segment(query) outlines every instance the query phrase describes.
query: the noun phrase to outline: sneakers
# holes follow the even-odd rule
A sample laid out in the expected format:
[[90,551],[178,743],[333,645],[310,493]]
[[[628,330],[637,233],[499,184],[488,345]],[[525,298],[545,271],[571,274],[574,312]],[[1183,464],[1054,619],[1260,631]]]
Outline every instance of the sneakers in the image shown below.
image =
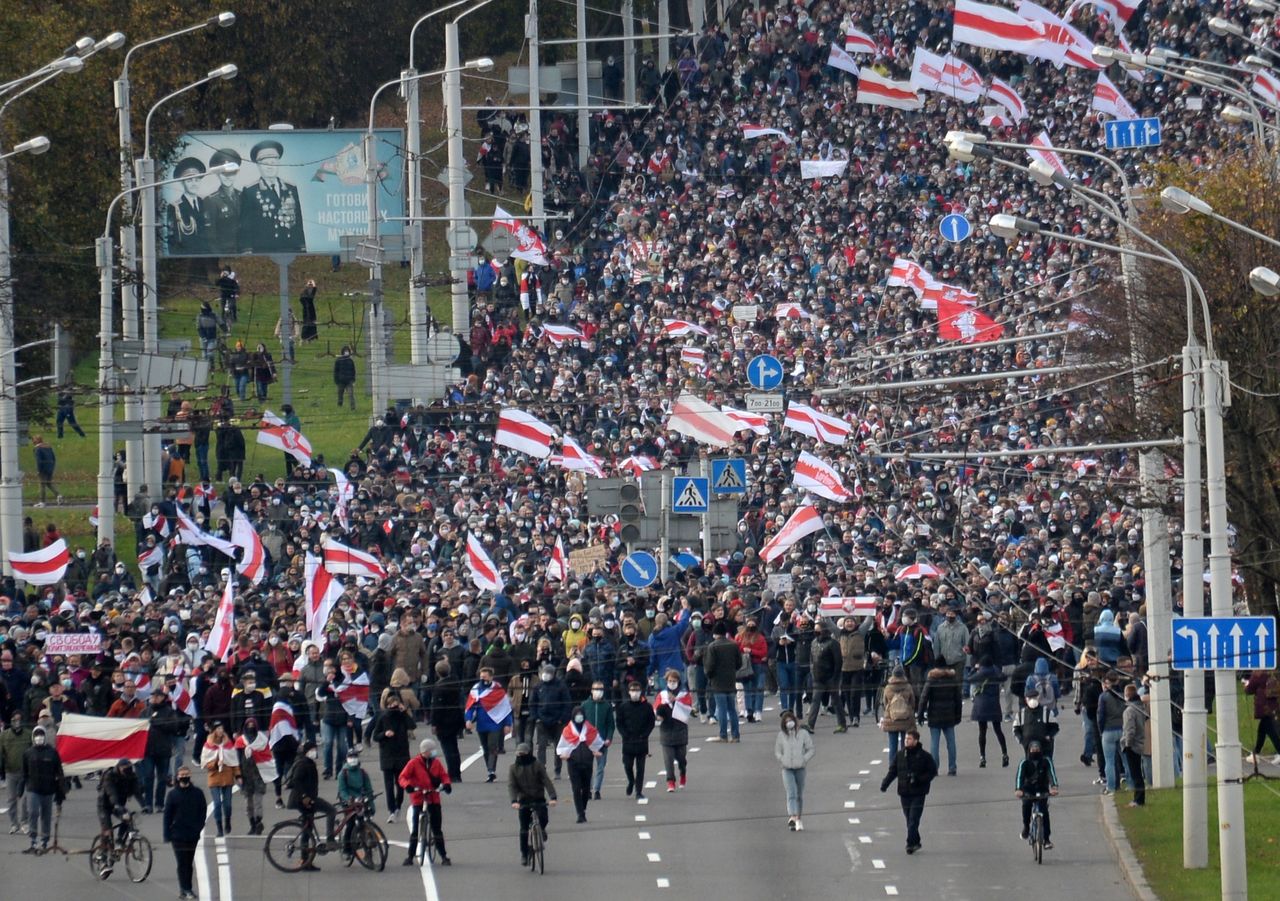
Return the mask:
[[1126,805],[1130,808],[1136,808],[1142,806],[1137,801],[1131,801]]
[[275,809],[284,809],[284,804],[282,799],[278,797],[275,801]]
[[587,823],[587,819],[584,813],[578,813],[576,821],[579,824]]
[[1280,753],[1279,753],[1270,758],[1270,763],[1273,765],[1280,766]]
[[1108,787],[1104,786],[1101,791],[1101,794],[1105,796],[1113,794]]
[[740,736],[734,736],[728,739],[729,743],[740,743]]
[[707,723],[708,718],[706,714],[699,714],[699,722],[703,724]]
[[1054,846],[1051,841],[1046,841],[1044,844],[1044,850],[1052,850]]
[[1100,776],[1092,780],[1092,784],[1097,785],[1105,785],[1105,777]]
[[601,792],[597,790],[593,794],[593,800],[598,800],[596,801],[602,800]]
[[641,791],[637,791],[635,797],[637,802],[640,802],[646,800],[645,796]]
[[11,826],[9,832],[10,835],[16,834],[20,831],[20,827],[16,824]]
[[795,823],[795,831],[804,831],[802,820],[797,816]]
[[981,756],[979,763],[979,768],[985,768],[987,765],[987,761],[985,756]]
[[1029,839],[1029,829],[1025,827],[1021,830],[1020,836],[1024,841]]
[[487,783],[491,783],[495,782],[497,778],[495,773],[491,771],[488,774],[486,781]]
[[685,789],[687,782],[687,776],[683,774],[679,777],[678,785],[681,790]]
[[1088,767],[1093,765],[1093,758],[1090,756],[1085,754],[1081,754],[1079,758],[1081,762],[1084,766]]
[[788,820],[788,827],[790,831],[796,831],[796,818],[793,817]]
[[635,789],[634,783],[629,782],[626,787],[625,792],[625,796],[630,797]]
[[[416,859],[416,855],[411,854],[402,861],[402,866],[413,866],[417,863]],[[525,858],[523,863],[527,864],[527,858]]]
[[389,813],[386,822],[391,825],[397,821],[397,811],[393,811]]
[[668,780],[666,784],[666,790],[668,793],[672,793],[676,791],[676,783],[672,780]]
[[451,866],[451,859],[447,856],[442,855],[439,862],[443,866]]
[[834,734],[842,734],[848,732],[848,727],[845,725],[838,725],[833,731]]
[[909,855],[911,855],[921,848],[921,844],[908,844],[905,849],[906,853]]
[[1007,754],[1002,754],[1002,767],[1007,768],[1010,763],[1009,758]]

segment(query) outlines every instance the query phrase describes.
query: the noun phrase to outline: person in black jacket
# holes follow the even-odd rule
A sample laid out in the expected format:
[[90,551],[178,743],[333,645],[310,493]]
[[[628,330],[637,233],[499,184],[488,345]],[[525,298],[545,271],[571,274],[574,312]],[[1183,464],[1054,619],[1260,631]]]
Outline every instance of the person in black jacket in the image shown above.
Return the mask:
[[399,697],[389,695],[385,707],[375,716],[371,739],[379,744],[379,766],[383,775],[388,808],[387,823],[393,823],[404,801],[404,788],[399,785],[398,777],[411,757],[409,743],[414,724],[412,717],[405,711],[404,705]]
[[[572,705],[569,691],[564,681],[557,678],[555,669],[549,665],[543,667],[540,673],[540,681],[530,693],[530,715],[535,727],[535,744],[539,762],[545,766],[547,746],[555,747],[565,724],[568,720]],[[563,761],[555,756],[554,772],[557,779],[561,776]]]
[[957,758],[955,736],[955,728],[962,719],[962,698],[961,681],[954,669],[940,666],[930,670],[922,691],[918,707],[918,713],[922,720],[927,720],[931,735],[931,753],[935,761],[939,761],[940,739],[945,735],[948,754],[948,776],[955,776],[957,772]]
[[881,785],[881,791],[886,792],[891,784],[897,779],[899,796],[907,826],[906,854],[913,854],[922,847],[919,829],[925,803],[931,784],[938,771],[935,758],[921,747],[919,731],[913,728],[905,733],[903,746],[891,761],[889,769]]
[[[326,818],[326,842],[331,844],[334,840],[336,810],[333,805],[321,796],[319,772],[316,763],[319,754],[315,742],[308,740],[302,744],[300,753],[286,778],[286,784],[290,791],[287,807],[313,817],[318,814],[324,814]],[[314,871],[320,869],[311,862],[302,869]]]
[[180,901],[197,898],[193,888],[193,870],[194,858],[206,818],[206,798],[204,792],[192,783],[191,772],[187,766],[178,768],[176,786],[166,797],[163,812],[163,840],[171,844],[176,859]]
[[255,669],[245,667],[242,671],[240,689],[232,693],[230,718],[231,722],[231,733],[238,735],[243,733],[245,724],[250,718],[260,723],[270,723],[272,703],[265,693],[258,688],[259,678]]
[[[32,745],[23,753],[22,770],[28,814],[28,827],[30,831],[30,845],[26,853],[46,853],[50,839],[53,805],[61,805],[67,794],[61,759],[54,747],[49,744],[45,728],[38,726],[32,732]],[[37,832],[40,836],[40,845],[37,851]]]
[[465,732],[466,724],[462,703],[462,686],[454,676],[454,671],[447,660],[438,660],[434,667],[435,679],[430,688],[428,704],[428,716],[432,731],[437,740],[452,783],[461,783],[461,760],[458,744],[459,737]]
[[656,717],[652,706],[644,699],[641,683],[633,681],[627,686],[628,698],[617,706],[615,713],[616,729],[622,740],[622,761],[627,780],[626,795],[630,797],[634,789],[637,802],[644,799],[643,793],[646,759],[649,754],[649,743],[651,734],[656,724]]
[[817,636],[811,648],[811,668],[813,684],[813,700],[806,725],[807,730],[812,733],[821,708],[829,703],[835,706],[838,725],[834,732],[841,733],[847,731],[844,705],[840,703],[839,692],[842,667],[842,656],[839,642],[832,637],[829,623],[824,619],[817,622]]
[[339,356],[335,359],[333,375],[334,382],[337,388],[337,404],[340,409],[343,403],[344,394],[349,395],[352,410],[355,409],[355,395],[354,386],[357,375],[356,365],[349,346],[344,345]]
[[175,710],[163,690],[157,690],[152,693],[145,718],[149,720],[149,726],[145,754],[137,766],[141,788],[142,813],[147,814],[164,807],[166,790],[169,778],[169,766],[173,751],[173,739],[186,733],[189,718]]

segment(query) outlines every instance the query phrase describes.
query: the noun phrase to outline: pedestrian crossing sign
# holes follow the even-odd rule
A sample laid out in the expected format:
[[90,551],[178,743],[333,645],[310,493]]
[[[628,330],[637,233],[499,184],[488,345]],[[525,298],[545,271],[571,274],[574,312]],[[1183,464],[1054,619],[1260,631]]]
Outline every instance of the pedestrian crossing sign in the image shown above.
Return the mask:
[[709,512],[709,479],[704,477],[675,476],[672,481],[673,494],[672,507],[672,513],[703,514]]
[[746,466],[745,458],[713,460],[711,466],[711,482],[712,490],[717,494],[746,494],[747,489]]

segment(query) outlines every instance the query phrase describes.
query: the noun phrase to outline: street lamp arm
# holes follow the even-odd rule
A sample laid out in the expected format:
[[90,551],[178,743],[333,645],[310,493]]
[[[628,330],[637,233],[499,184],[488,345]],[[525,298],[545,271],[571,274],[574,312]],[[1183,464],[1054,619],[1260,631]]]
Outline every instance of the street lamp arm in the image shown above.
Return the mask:
[[152,106],[146,117],[144,125],[144,146],[143,159],[150,159],[150,128],[152,117],[161,106],[170,100],[203,85],[216,80],[233,77],[237,74],[235,65],[227,64],[208,73],[205,77],[176,90],[163,97]]
[[430,11],[418,19],[411,28],[409,47],[409,61],[408,65],[410,69],[414,68],[414,56],[416,32],[420,25],[432,18],[472,2],[474,0],[454,0],[454,2],[440,8]]
[[1131,197],[1131,187],[1123,167],[1116,161],[1104,155],[1091,151],[1079,148],[1050,145],[1045,146],[996,141],[986,141],[991,146],[1014,149],[1037,150],[1089,158],[1103,163],[1113,170],[1120,182],[1124,198],[1128,202]]
[[407,77],[403,76],[383,83],[376,88],[370,100],[369,109],[368,127],[367,131],[371,133],[374,129],[374,119],[377,100],[379,95],[388,88],[401,85],[408,81],[417,81],[428,78],[442,76],[458,71],[463,71],[471,69],[487,70],[492,68],[493,60],[487,57],[482,57],[475,59],[469,60],[461,66],[448,68],[422,73],[417,73]]
[[[153,188],[183,181],[184,177],[171,177],[146,184],[137,185],[120,192],[109,203],[106,216],[106,223],[102,236],[103,240],[109,240],[111,224],[117,205],[125,198],[132,194]],[[208,170],[209,174],[233,174],[239,171],[239,163],[229,162],[212,167]]]
[[224,12],[210,17],[199,23],[136,44],[127,51],[119,77],[122,81],[128,79],[129,67],[133,54],[145,48],[185,35],[208,28],[219,27],[228,27],[234,24],[236,20],[235,14],[230,12]]
[[1280,249],[1280,240],[1275,239],[1239,222],[1210,209],[1206,214],[1211,218],[1230,227],[1245,233],[1255,238]]

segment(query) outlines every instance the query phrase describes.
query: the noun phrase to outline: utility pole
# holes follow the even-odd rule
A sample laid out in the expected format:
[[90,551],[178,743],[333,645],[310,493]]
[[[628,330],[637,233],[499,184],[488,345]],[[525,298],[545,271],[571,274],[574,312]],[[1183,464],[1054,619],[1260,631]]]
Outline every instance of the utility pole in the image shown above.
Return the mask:
[[637,81],[635,39],[634,28],[634,0],[622,0],[621,12],[623,36],[624,102],[629,105],[635,105],[637,96]]
[[[122,338],[135,341],[139,339],[137,237],[133,221],[133,158],[130,105],[131,101],[126,59],[126,66],[121,75],[114,83],[114,101],[118,116],[118,136],[120,147],[120,164],[121,190],[127,194],[122,202],[120,233],[121,272],[125,273],[120,290],[122,314]],[[142,481],[143,457],[141,441],[129,439],[126,443],[126,481],[129,497],[136,493]],[[129,395],[124,400],[125,422],[138,422],[141,418],[141,401],[137,395]]]
[[590,153],[590,124],[588,72],[586,21],[586,0],[576,0],[576,32],[577,42],[576,71],[578,104],[577,117],[578,145],[578,169],[586,170]]
[[[158,279],[156,195],[154,169],[154,160],[145,155],[136,161],[136,179],[141,191],[142,266],[142,337],[144,354],[156,354],[158,349]],[[142,442],[142,476],[140,481],[151,486],[162,487],[164,483],[160,439],[158,434],[148,434],[144,431]],[[154,391],[140,382],[135,388],[141,395],[141,412],[144,423],[153,422],[159,418],[159,401]]]
[[406,104],[407,153],[408,159],[407,173],[409,190],[409,219],[408,226],[411,245],[410,250],[409,318],[411,362],[415,366],[425,362],[427,309],[426,289],[424,283],[424,259],[422,211],[421,162],[421,119],[417,70],[411,66],[401,73]]
[[461,102],[461,59],[458,23],[454,20],[445,24],[446,59],[443,80],[445,97],[447,140],[449,239],[451,264],[451,317],[454,334],[469,340],[470,322],[470,299],[468,293],[468,270],[456,265],[470,255],[475,247],[469,246],[470,226],[466,220],[465,182],[466,168]]
[[[1183,452],[1184,528],[1182,538],[1183,575],[1183,618],[1200,618],[1204,617],[1203,544],[1202,475],[1199,413],[1204,403],[1201,375],[1201,348],[1190,342],[1183,349]],[[1183,846],[1184,868],[1206,868],[1208,864],[1207,809],[1207,715],[1205,707],[1205,681],[1202,670],[1191,670],[1184,673],[1183,743]],[[1189,341],[1194,335],[1194,323],[1189,323]]]
[[6,575],[13,574],[8,554],[13,550],[22,551],[21,507],[22,503],[22,474],[19,467],[19,441],[16,390],[16,366],[14,344],[14,296],[11,263],[11,235],[10,231],[8,165],[6,160],[0,158],[0,549],[3,553],[3,570]]
[[540,233],[545,233],[546,226],[544,200],[543,167],[541,145],[542,138],[539,64],[538,0],[529,0],[529,11],[526,23],[526,36],[529,41],[529,95],[530,187],[532,199],[532,211],[533,227]]
[[670,531],[671,499],[673,478],[671,470],[663,469],[661,477],[661,500],[660,504],[661,516],[659,526],[660,530],[659,551],[659,581],[665,585],[669,578],[670,558]]
[[99,543],[107,540],[114,548],[114,520],[115,516],[113,467],[115,402],[113,342],[114,272],[113,246],[109,234],[96,240],[96,254],[100,277],[98,406],[99,416],[97,494],[98,514],[97,538]]
[[366,165],[367,199],[367,250],[370,266],[369,291],[369,304],[370,379],[373,414],[380,415],[386,406],[383,375],[385,364],[385,335],[381,318],[382,255],[379,238],[377,204],[377,161],[376,140],[372,125],[372,115],[371,111],[371,125],[366,133],[364,150]]
[[278,269],[279,315],[283,352],[280,368],[282,375],[282,403],[292,404],[292,374],[295,346],[292,337],[293,322],[289,286],[289,270],[291,262],[295,259],[294,255],[271,255]]
[[664,77],[667,65],[670,61],[670,0],[657,0],[658,8],[658,59],[657,66],[660,78]]

